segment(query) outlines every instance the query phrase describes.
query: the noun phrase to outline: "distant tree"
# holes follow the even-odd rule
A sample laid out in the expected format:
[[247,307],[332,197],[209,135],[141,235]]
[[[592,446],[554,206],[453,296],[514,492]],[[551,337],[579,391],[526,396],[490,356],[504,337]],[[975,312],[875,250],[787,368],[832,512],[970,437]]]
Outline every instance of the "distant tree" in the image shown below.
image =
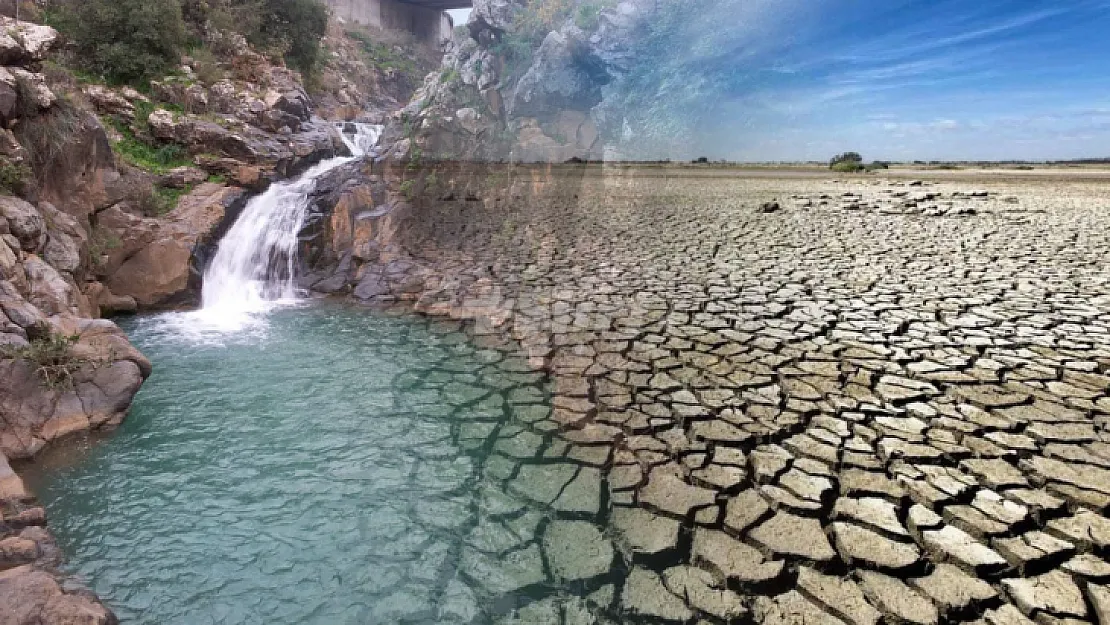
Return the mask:
[[863,163],[863,158],[858,152],[846,152],[833,157],[830,162],[830,168],[833,167],[839,163]]

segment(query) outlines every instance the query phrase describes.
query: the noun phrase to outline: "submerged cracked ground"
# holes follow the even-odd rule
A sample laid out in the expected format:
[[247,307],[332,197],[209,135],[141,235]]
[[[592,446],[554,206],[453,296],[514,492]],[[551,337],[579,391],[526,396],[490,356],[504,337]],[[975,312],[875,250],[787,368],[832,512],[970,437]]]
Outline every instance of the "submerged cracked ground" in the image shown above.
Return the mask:
[[[687,168],[540,166],[508,176],[513,200],[430,205],[422,231],[408,246],[426,272],[416,308],[439,312],[477,307],[492,310],[535,363],[544,362],[553,377],[553,410],[540,431],[558,431],[523,456],[544,459],[551,443],[584,467],[597,466],[610,509],[601,513],[601,535],[590,529],[568,541],[576,550],[553,548],[540,536],[500,555],[504,567],[531,551],[545,572],[533,582],[568,590],[514,612],[520,622],[1007,623],[1105,622],[1109,618],[1110,396],[1110,317],[1102,179],[1063,175],[831,181],[824,175]],[[527,473],[515,454],[496,449],[490,464],[507,477]],[[572,483],[570,472],[550,492]],[[582,595],[591,616],[579,616]]]

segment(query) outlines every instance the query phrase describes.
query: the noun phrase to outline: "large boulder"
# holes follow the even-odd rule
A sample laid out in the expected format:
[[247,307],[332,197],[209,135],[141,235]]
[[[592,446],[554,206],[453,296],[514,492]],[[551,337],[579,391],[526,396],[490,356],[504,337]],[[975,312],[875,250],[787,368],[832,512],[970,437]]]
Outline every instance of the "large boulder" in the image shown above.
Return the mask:
[[45,221],[40,213],[33,205],[22,199],[10,196],[0,196],[0,216],[7,221],[7,229],[19,242],[22,249],[31,252],[39,250],[45,242],[47,233]]
[[8,69],[16,80],[22,82],[26,85],[31,101],[40,111],[48,109],[57,101],[57,97],[46,84],[46,79],[44,74],[33,72],[17,67],[12,67]]
[[110,115],[114,115],[129,120],[133,120],[135,113],[134,105],[126,97],[107,87],[100,85],[88,85],[82,91],[99,113]]
[[182,242],[171,238],[165,238],[154,241],[129,259],[112,275],[107,284],[108,288],[115,293],[132,297],[139,306],[151,308],[161,304],[187,288],[189,277],[189,261],[192,255],[192,249]]
[[49,202],[60,210],[76,218],[83,225],[95,210],[107,207],[119,199],[114,196],[113,188],[121,177],[115,165],[115,157],[106,134],[96,115],[91,112],[78,110],[73,113],[76,117],[60,151],[66,157],[53,159],[40,174],[40,179],[44,181],[40,189],[40,199]]
[[15,116],[17,110],[16,105],[19,99],[15,76],[6,68],[0,66],[0,117],[6,120],[11,119]]
[[245,193],[242,189],[211,183],[204,183],[182,198],[174,209],[162,219],[139,218],[115,207],[101,213],[98,226],[115,234],[120,244],[103,261],[104,286],[115,298],[130,298],[139,308],[154,308],[180,305],[195,300],[197,266],[196,255],[201,247],[211,245],[226,222],[227,215],[243,202]]
[[41,202],[38,208],[48,224],[46,243],[43,248],[43,258],[58,271],[77,277],[83,265],[83,259],[88,239],[86,230],[79,224],[75,218],[59,210],[48,202]]
[[52,575],[27,564],[0,572],[0,611],[3,615],[3,623],[17,625],[35,623],[45,623],[61,625],[110,625],[117,622],[115,616],[101,604],[85,596],[66,593]]
[[9,383],[0,388],[0,453],[10,458],[26,458],[36,453],[49,441],[77,432],[119,423],[127,412],[133,397],[151,370],[151,363],[129,343],[122,331],[111,321],[86,319],[70,316],[56,316],[49,320],[47,328],[55,336],[74,337],[72,344],[64,350],[67,376],[55,371],[48,376],[33,362],[19,358],[0,358],[0,376]]
[[16,20],[5,16],[0,16],[0,65],[23,65],[43,60],[49,50],[57,39],[59,33],[49,26]]
[[468,22],[472,32],[485,28],[501,31],[509,30],[517,13],[521,10],[521,3],[515,0],[474,0],[471,14]]

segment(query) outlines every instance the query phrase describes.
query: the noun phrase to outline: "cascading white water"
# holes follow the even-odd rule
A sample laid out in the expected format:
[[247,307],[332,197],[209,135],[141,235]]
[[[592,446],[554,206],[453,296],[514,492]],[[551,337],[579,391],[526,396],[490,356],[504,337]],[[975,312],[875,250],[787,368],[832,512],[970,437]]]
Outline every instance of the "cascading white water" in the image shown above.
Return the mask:
[[333,158],[320,162],[295,179],[273,184],[262,194],[249,201],[238,219],[219,243],[217,252],[204,273],[201,314],[208,319],[230,327],[241,325],[236,321],[271,309],[276,304],[286,303],[297,298],[294,273],[299,232],[303,227],[311,193],[319,177],[331,170],[364,155],[378,140],[382,126],[354,123],[354,134],[340,133],[353,156]]

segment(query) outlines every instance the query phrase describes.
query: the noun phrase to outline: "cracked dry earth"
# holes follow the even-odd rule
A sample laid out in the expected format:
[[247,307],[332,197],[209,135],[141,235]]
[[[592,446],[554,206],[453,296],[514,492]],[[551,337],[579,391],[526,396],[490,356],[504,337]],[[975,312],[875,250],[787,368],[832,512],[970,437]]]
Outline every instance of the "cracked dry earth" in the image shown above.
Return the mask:
[[[525,425],[517,446],[501,440],[483,470],[553,502],[587,473],[552,469],[555,456],[579,466],[601,483],[597,508],[550,509],[556,534],[502,549],[471,577],[518,585],[510,569],[533,557],[546,572],[525,582],[565,589],[512,612],[509,622],[874,623],[1110,623],[1110,267],[1110,220],[1102,182],[1080,180],[873,181],[650,169],[570,176],[511,210],[473,203],[410,242],[428,269],[417,308],[432,312],[501,311],[505,327],[554,377],[551,418]],[[781,207],[766,214],[757,209],[775,198]],[[536,176],[516,185],[536,189]]]

